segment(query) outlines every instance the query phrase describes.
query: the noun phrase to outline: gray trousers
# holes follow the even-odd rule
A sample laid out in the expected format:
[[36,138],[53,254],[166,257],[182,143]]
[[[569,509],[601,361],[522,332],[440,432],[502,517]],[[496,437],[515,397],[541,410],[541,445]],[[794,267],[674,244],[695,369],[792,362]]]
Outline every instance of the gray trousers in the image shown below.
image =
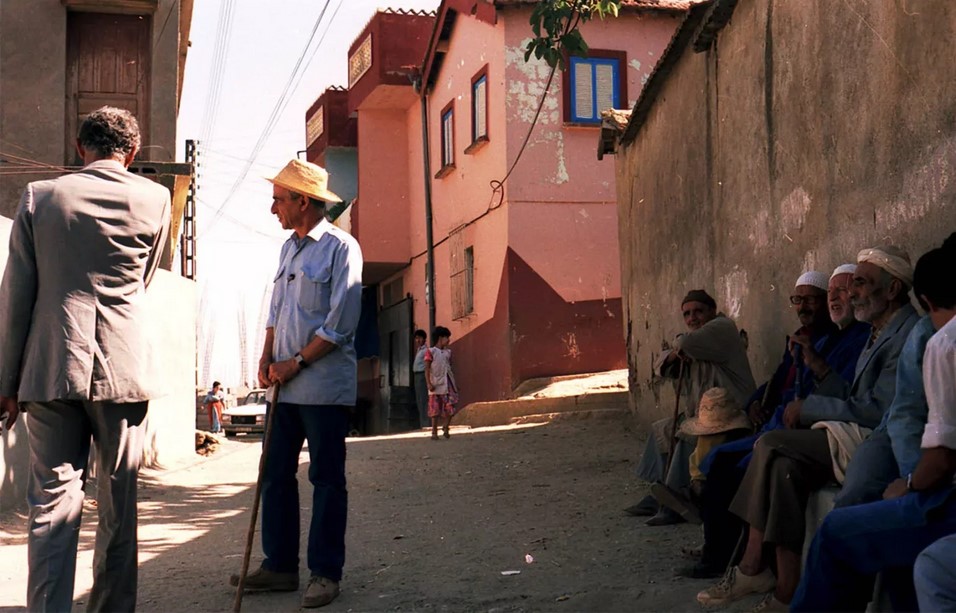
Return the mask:
[[78,540],[91,441],[95,442],[96,458],[98,463],[97,490],[98,523],[93,564],[93,585],[89,598],[88,611],[134,611],[136,602],[137,582],[137,479],[143,452],[148,402],[120,404],[115,403],[56,400],[24,403],[29,425],[29,444],[31,461],[28,490],[29,515],[28,558],[29,571],[27,605],[29,611],[70,611],[72,607]]
[[417,409],[418,411],[420,427],[426,427],[430,426],[431,421],[428,415],[428,391],[424,372],[414,372],[414,389]]
[[647,482],[662,482],[678,492],[690,485],[689,459],[696,447],[697,437],[684,435],[679,435],[678,440],[675,446],[674,457],[666,475],[664,475],[670,445],[669,441],[673,425],[673,420],[669,418],[654,422],[639,463],[636,469],[637,476]]
[[834,477],[826,430],[775,430],[762,435],[757,441],[743,480],[729,508],[730,511],[764,534],[764,542],[772,543],[800,553],[805,536],[806,510],[810,493],[821,488]]
[[900,477],[899,468],[893,453],[891,441],[887,431],[883,426],[873,431],[860,445],[853,454],[847,467],[843,486],[834,499],[834,507],[851,506],[881,500],[883,492],[892,481]]

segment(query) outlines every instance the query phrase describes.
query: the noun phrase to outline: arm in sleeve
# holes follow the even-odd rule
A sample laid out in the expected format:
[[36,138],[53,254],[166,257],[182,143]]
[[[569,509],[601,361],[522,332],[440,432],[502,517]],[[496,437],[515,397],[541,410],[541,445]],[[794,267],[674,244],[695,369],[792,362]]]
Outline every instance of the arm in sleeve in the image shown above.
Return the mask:
[[150,284],[152,279],[166,248],[170,229],[170,196],[168,191],[165,187],[161,187],[164,193],[164,202],[160,222],[160,226],[154,238],[153,244],[148,258],[146,268],[144,274],[144,283],[147,288]]
[[938,333],[927,345],[924,360],[923,378],[928,406],[927,422],[922,439],[922,449],[928,449],[942,447],[956,451],[956,347],[945,336]]
[[724,316],[720,316],[709,322],[697,330],[691,331],[678,338],[676,342],[676,347],[685,354],[695,360],[719,363],[724,363],[727,359],[728,352],[733,343],[741,342],[735,326],[732,321]]
[[11,397],[17,394],[19,385],[23,355],[30,329],[36,300],[38,280],[34,245],[33,224],[33,186],[28,185],[22,197],[14,218],[9,243],[9,255],[0,288],[0,395]]
[[897,373],[896,395],[887,413],[886,424],[894,455],[902,475],[906,475],[914,471],[921,455],[921,441],[927,420],[928,407],[922,375],[923,371],[923,357],[927,342],[934,332],[931,320],[924,318],[912,330],[900,355]]
[[819,421],[842,421],[856,423],[869,428],[875,428],[881,423],[884,414],[895,397],[896,383],[896,373],[899,353],[891,350],[883,362],[879,373],[872,387],[867,388],[863,385],[857,385],[857,394],[844,399],[814,393],[806,398],[802,406],[800,420],[803,425],[810,425]]
[[331,285],[330,311],[322,326],[316,330],[315,335],[338,346],[351,342],[354,337],[361,314],[362,274],[363,262],[360,248],[355,241],[342,241],[337,248],[334,256]]

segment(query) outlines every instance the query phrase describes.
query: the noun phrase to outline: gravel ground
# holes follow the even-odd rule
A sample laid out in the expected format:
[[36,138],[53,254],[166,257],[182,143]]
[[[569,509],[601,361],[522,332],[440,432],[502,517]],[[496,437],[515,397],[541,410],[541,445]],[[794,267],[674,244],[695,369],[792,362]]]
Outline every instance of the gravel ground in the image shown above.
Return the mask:
[[[699,544],[700,528],[685,525],[650,529],[621,511],[647,493],[632,472],[643,438],[627,420],[603,418],[531,426],[476,429],[453,428],[451,440],[431,441],[425,433],[351,440],[348,445],[350,508],[346,566],[341,595],[326,611],[698,611],[694,595],[711,582],[675,578],[672,569],[687,563],[679,553],[680,546]],[[140,611],[231,611],[233,592],[225,581],[240,566],[260,448],[256,438],[224,440],[217,453],[164,471],[144,471],[140,497]],[[0,610],[23,610],[26,573],[25,518],[16,514],[0,519]],[[95,506],[88,504],[78,563],[75,610],[84,610],[90,583]],[[301,593],[247,594],[242,607],[250,611],[298,610]],[[305,493],[306,457],[303,453],[299,476]],[[259,543],[253,549],[253,567],[259,562]],[[304,503],[303,522],[308,521],[308,503]]]

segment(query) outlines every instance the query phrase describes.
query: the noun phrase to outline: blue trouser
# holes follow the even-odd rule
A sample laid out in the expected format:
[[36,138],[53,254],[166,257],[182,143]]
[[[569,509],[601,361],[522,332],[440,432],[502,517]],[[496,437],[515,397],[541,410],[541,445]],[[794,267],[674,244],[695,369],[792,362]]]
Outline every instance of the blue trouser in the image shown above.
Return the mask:
[[956,534],[941,539],[932,544],[918,556],[914,570],[914,579],[920,610],[928,612],[956,612]]
[[918,609],[913,592],[911,568],[922,550],[941,537],[956,533],[956,488],[950,487],[931,493],[912,493],[900,498],[835,509],[828,514],[814,537],[807,556],[805,571],[791,603],[791,612],[864,611],[871,597],[875,574],[885,573],[894,611],[910,611]]
[[303,442],[307,440],[310,459],[308,477],[313,487],[312,514],[308,538],[307,560],[310,573],[340,582],[345,556],[345,536],[347,516],[347,495],[345,471],[346,448],[345,440],[348,430],[348,407],[340,406],[279,403],[268,408],[275,411],[267,459],[264,469],[262,496],[262,545],[265,558],[262,567],[277,572],[298,572],[300,531],[299,493],[296,475]]
[[885,489],[894,480],[899,477],[899,468],[894,455],[890,439],[886,429],[881,427],[873,431],[854,452],[846,471],[844,482],[834,501],[835,507],[851,506],[880,500]]

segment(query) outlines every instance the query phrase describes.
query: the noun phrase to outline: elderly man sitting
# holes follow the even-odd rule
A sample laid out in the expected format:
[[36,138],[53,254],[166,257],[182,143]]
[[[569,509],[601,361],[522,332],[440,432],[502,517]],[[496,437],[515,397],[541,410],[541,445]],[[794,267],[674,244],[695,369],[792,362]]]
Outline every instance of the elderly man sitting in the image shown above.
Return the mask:
[[[836,373],[823,371],[814,394],[790,403],[784,412],[784,423],[790,428],[813,427],[809,430],[787,429],[767,433],[756,442],[753,460],[729,509],[749,525],[746,548],[739,565],[732,567],[718,584],[699,593],[698,602],[707,605],[723,605],[753,593],[770,592],[755,610],[782,611],[787,609],[800,577],[800,558],[805,532],[804,518],[809,494],[834,479],[841,481],[846,468],[846,460],[871,430],[879,424],[895,393],[897,360],[907,336],[919,317],[907,297],[913,278],[908,256],[896,246],[862,250],[858,256],[850,295],[856,318],[872,325],[871,339],[858,360],[855,379],[850,385]],[[764,544],[775,546],[777,575],[775,579],[763,554]]]
[[[688,332],[678,337],[672,349],[662,354],[654,367],[658,374],[683,380],[683,387],[678,392],[687,417],[693,417],[704,392],[713,387],[724,387],[733,397],[738,406],[742,406],[756,388],[743,342],[734,322],[717,310],[716,301],[703,290],[691,290],[681,303],[681,310]],[[649,438],[637,470],[638,476],[649,482],[663,481],[672,489],[682,491],[690,485],[689,459],[696,447],[696,437],[682,435],[674,447],[673,457],[665,476],[666,456],[676,429],[672,418],[653,423],[654,435]],[[665,507],[658,510],[657,501],[650,496],[625,511],[633,515],[655,515],[646,523],[651,526],[677,523],[684,520],[678,514]]]

